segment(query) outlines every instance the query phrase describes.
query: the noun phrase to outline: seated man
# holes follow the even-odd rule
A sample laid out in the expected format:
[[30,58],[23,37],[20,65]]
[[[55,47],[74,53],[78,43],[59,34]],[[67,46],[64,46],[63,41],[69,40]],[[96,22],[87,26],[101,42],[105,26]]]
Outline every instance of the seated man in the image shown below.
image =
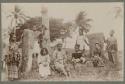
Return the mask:
[[67,77],[68,76],[67,72],[65,68],[65,63],[67,62],[65,62],[67,58],[66,57],[66,53],[62,48],[62,43],[60,42],[58,42],[57,47],[58,48],[54,51],[53,56],[54,60],[55,70],[56,70],[61,73],[65,75]]
[[96,42],[95,45],[95,47],[93,59],[93,63],[94,67],[103,66],[104,66],[103,59],[101,58],[102,54],[101,48],[98,42]]
[[[83,55],[81,50],[79,49],[80,47],[80,45],[76,44],[75,47],[75,51],[76,52],[72,53],[72,61],[74,65],[77,63],[85,63],[85,58],[81,55]],[[75,69],[75,66],[74,67]]]

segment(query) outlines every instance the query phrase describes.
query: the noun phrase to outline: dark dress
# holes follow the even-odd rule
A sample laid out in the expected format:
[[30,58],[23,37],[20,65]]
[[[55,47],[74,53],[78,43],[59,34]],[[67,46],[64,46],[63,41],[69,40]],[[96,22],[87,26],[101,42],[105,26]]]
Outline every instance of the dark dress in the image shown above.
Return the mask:
[[19,75],[18,74],[18,69],[20,61],[20,55],[17,51],[16,49],[15,51],[16,47],[15,49],[11,48],[10,48],[9,52],[10,52],[8,56],[6,62],[7,60],[6,64],[7,62],[8,75],[8,79],[11,80],[18,79]]
[[81,60],[82,56],[82,54],[79,50],[79,52],[76,52],[72,53],[72,60],[74,69],[76,69],[76,64],[81,63],[82,63],[82,58]]

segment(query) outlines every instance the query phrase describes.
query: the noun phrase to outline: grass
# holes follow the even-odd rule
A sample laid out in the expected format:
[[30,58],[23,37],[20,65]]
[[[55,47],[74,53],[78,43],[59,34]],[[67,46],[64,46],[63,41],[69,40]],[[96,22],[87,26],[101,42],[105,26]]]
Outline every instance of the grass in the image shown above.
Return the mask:
[[[23,77],[18,81],[116,81],[123,80],[123,74],[122,61],[121,61],[123,56],[122,52],[118,52],[119,62],[118,67],[116,68],[112,67],[112,66],[108,61],[105,66],[106,67],[96,67],[98,68],[93,67],[90,63],[89,65],[85,64],[77,64],[76,67],[75,71],[72,64],[67,65],[70,67],[70,72],[71,74],[69,78],[67,78],[64,76],[63,76],[56,72],[52,71],[52,75],[50,77],[49,75],[47,79],[41,78],[40,77],[39,73],[34,71],[27,73],[26,72],[24,76],[23,74]],[[71,49],[66,49],[68,53],[67,54],[69,58],[71,57],[71,53],[74,51]],[[2,73],[2,80],[6,80],[5,77],[6,73],[4,70]]]
[[[111,65],[110,62],[106,63],[107,64],[103,67],[98,67],[96,68],[90,65],[89,67],[87,64],[77,64],[76,67],[75,71],[72,64],[69,64],[70,70],[71,75],[70,76],[69,78],[64,77],[66,76],[61,76],[60,74],[56,72],[52,72],[52,76],[50,76],[46,79],[42,78],[41,79],[38,72],[31,72],[33,73],[31,77],[31,75],[26,78],[22,79],[23,80],[29,80],[44,81],[44,80],[47,81],[45,80],[50,81],[61,81],[63,80],[68,81],[66,80],[71,81],[75,81],[73,80],[80,81],[78,80],[87,81],[111,81],[111,80],[115,81],[122,80],[123,78],[122,67],[121,60],[120,63],[119,63],[117,68],[112,67],[112,63]],[[68,55],[72,55],[70,54],[74,51],[70,49],[65,49],[68,50]],[[119,53],[119,56],[118,56],[120,60],[122,57],[122,55],[120,51]]]

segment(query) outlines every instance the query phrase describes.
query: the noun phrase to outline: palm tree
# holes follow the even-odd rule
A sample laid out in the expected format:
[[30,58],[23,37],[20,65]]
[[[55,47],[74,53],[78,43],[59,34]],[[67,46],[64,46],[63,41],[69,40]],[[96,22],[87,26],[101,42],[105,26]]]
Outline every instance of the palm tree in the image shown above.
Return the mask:
[[20,6],[15,5],[14,10],[15,11],[12,11],[10,15],[7,16],[7,18],[11,18],[11,22],[10,26],[13,27],[13,22],[15,22],[15,24],[13,30],[15,33],[15,29],[18,24],[23,24],[24,22],[25,21],[29,18],[31,17],[29,17],[24,14],[23,13],[19,7]]
[[115,17],[114,15],[115,18],[122,17],[122,8],[120,7],[114,7],[114,11]]
[[76,18],[76,20],[75,21],[78,26],[83,30],[87,32],[90,30],[91,25],[88,23],[93,20],[89,18],[86,18],[86,14],[87,15],[85,11],[81,11]]

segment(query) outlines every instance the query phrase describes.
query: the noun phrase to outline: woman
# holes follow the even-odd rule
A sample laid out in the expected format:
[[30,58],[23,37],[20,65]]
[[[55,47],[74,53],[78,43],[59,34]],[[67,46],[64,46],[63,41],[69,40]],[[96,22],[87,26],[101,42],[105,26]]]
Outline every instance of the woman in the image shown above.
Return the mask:
[[18,74],[19,69],[20,57],[20,55],[18,51],[18,46],[16,42],[16,38],[17,37],[13,36],[13,41],[12,41],[10,46],[9,47],[9,54],[6,60],[8,71],[8,79],[11,80],[15,80],[19,78],[19,72]]
[[45,78],[49,77],[47,76],[51,74],[50,69],[50,65],[49,67],[50,61],[50,59],[47,48],[43,48],[40,53],[41,55],[39,59],[39,73],[41,77]]

